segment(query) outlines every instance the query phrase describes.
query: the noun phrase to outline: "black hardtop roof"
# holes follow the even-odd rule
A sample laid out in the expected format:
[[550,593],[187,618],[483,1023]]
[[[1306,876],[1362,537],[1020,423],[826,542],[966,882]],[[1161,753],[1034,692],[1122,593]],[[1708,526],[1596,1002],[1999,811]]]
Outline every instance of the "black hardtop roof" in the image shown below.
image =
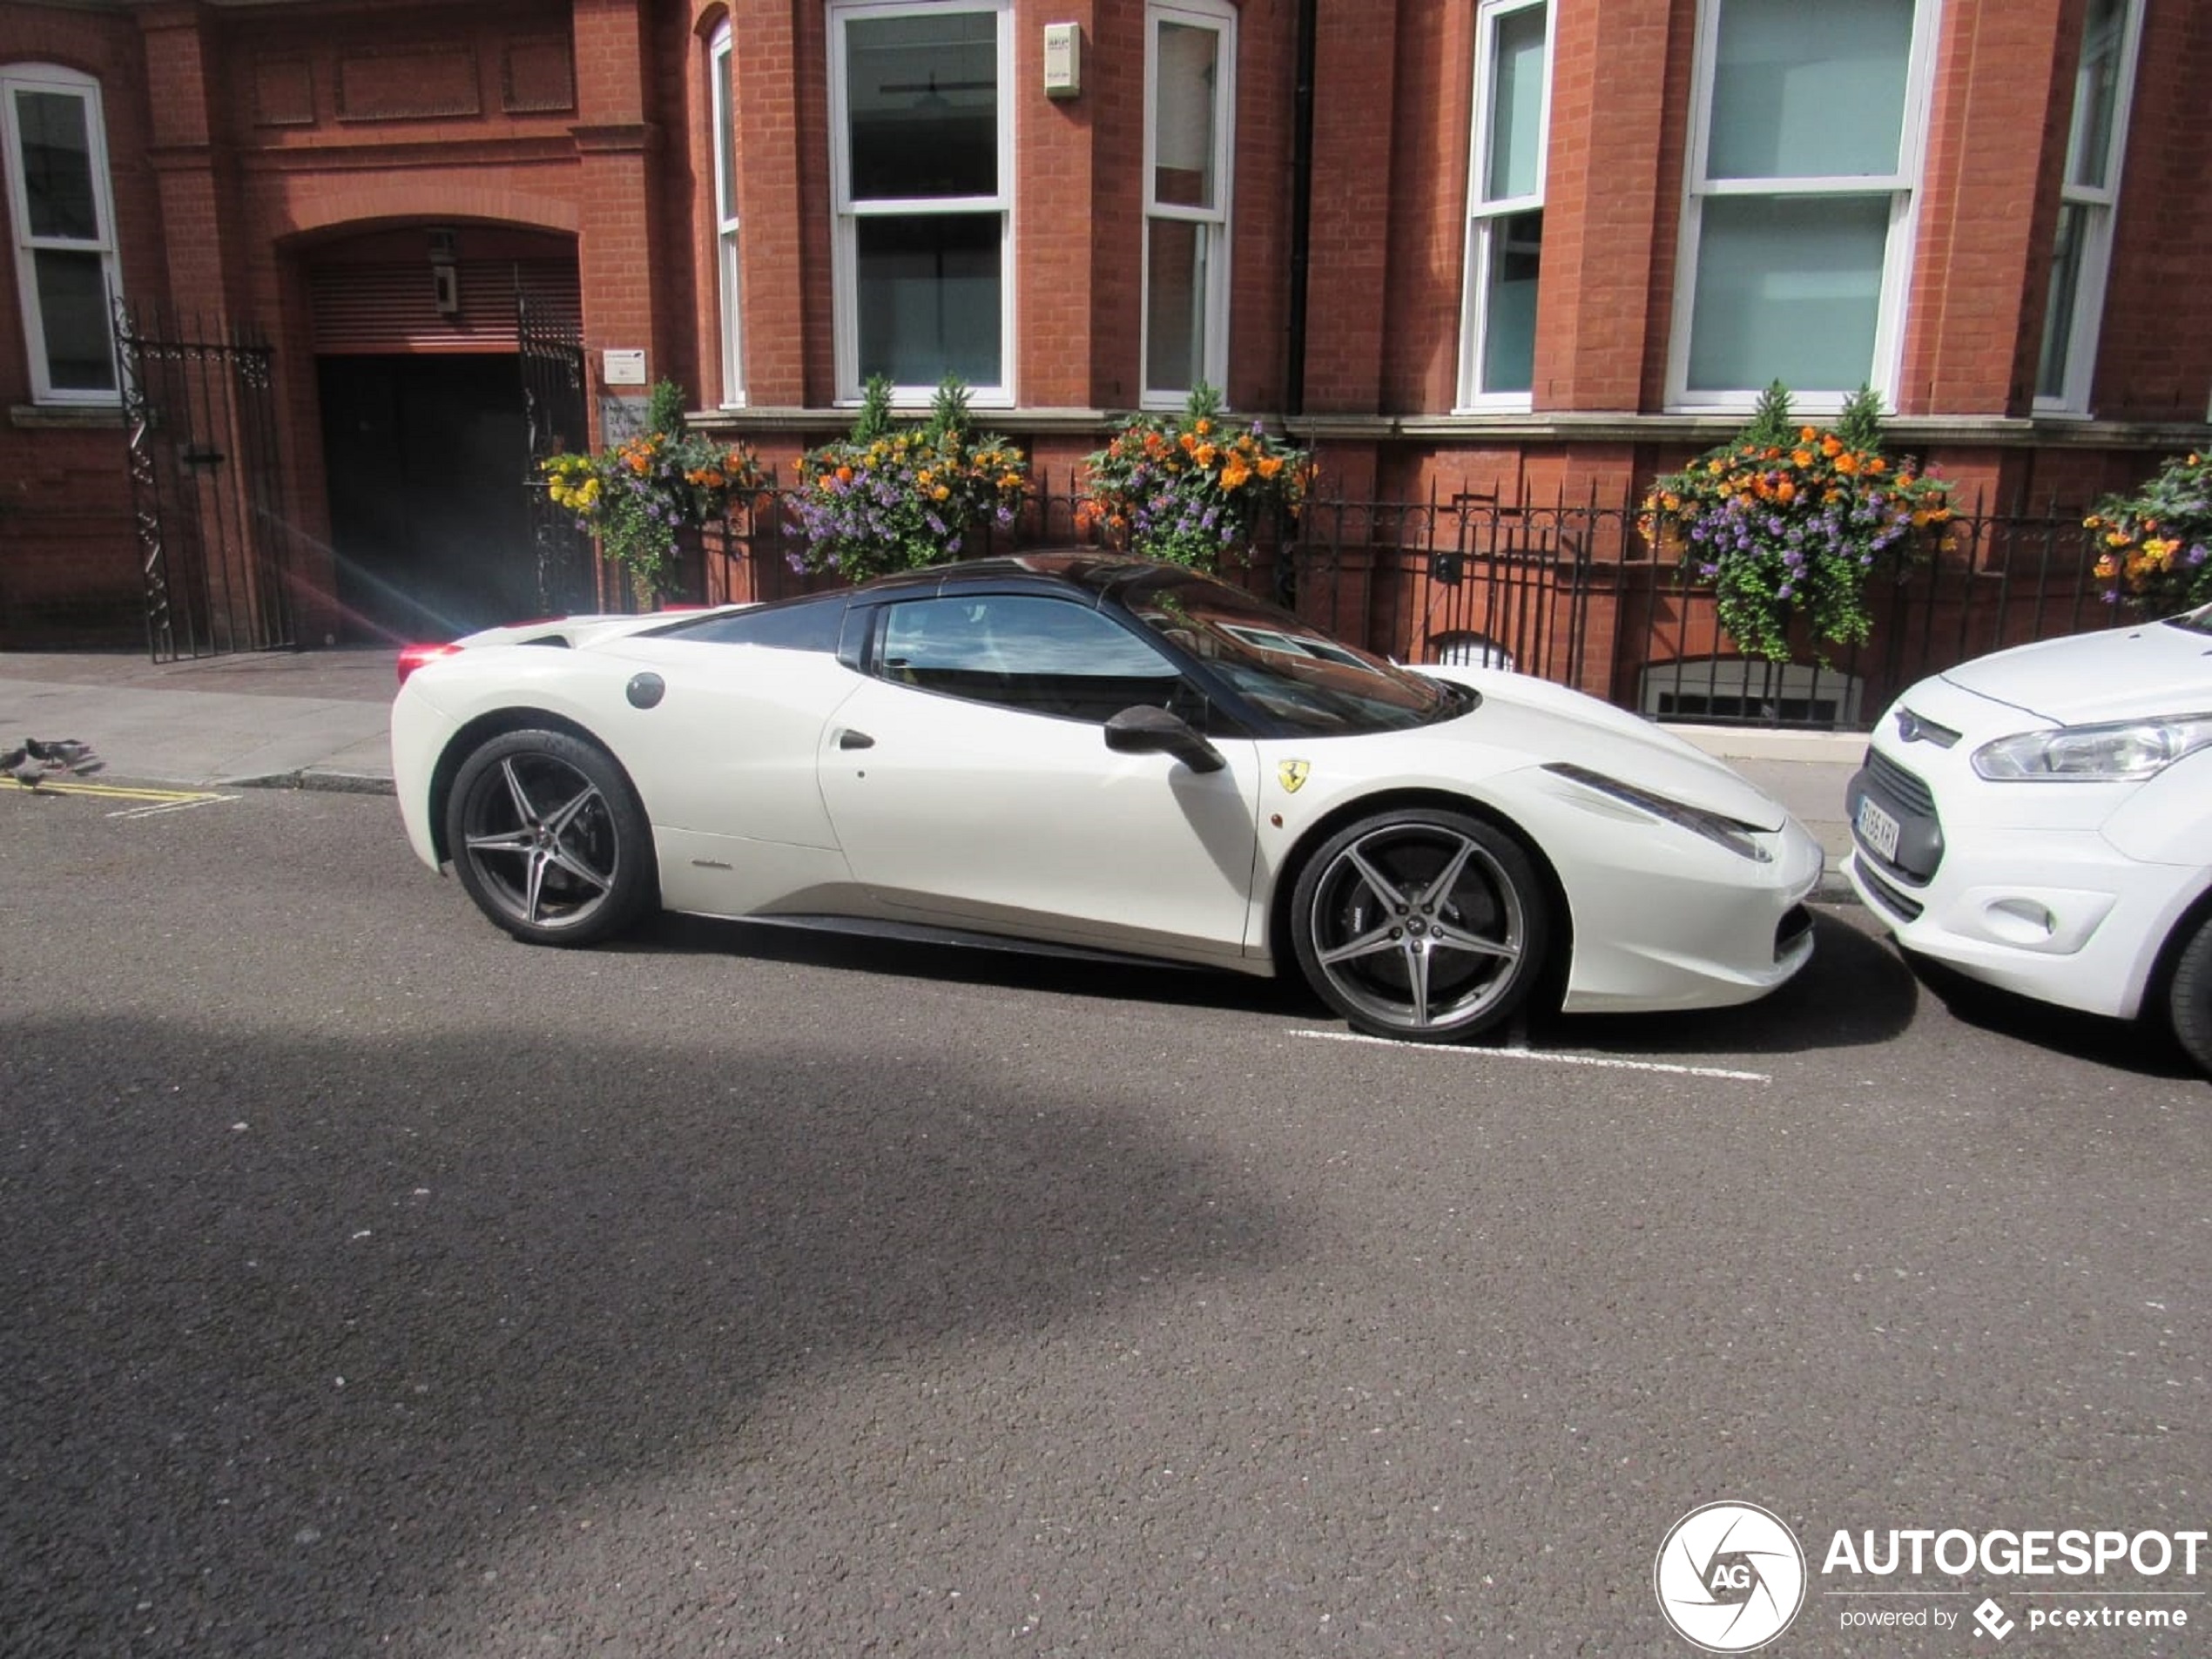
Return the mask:
[[1199,573],[1174,565],[1088,549],[1072,548],[1027,551],[892,574],[873,579],[853,590],[856,599],[882,594],[945,593],[980,588],[1034,588],[1060,590],[1073,585],[1100,597],[1143,577],[1157,575],[1187,580]]

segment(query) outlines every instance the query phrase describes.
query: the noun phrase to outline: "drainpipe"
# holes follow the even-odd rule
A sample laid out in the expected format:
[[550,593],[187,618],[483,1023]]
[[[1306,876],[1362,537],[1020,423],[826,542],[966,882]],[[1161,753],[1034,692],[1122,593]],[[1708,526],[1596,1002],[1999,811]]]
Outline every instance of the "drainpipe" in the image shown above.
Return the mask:
[[1318,0],[1298,0],[1293,116],[1286,371],[1287,387],[1286,414],[1296,417],[1305,413],[1313,142],[1313,97]]

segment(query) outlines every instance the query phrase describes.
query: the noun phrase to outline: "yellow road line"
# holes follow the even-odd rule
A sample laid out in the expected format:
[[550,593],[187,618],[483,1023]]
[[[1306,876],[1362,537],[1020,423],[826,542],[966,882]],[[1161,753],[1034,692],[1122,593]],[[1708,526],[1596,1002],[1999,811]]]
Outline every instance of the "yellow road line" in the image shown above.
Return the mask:
[[211,800],[222,798],[213,792],[162,790],[111,785],[53,781],[42,781],[32,792],[72,794],[149,802],[174,802]]

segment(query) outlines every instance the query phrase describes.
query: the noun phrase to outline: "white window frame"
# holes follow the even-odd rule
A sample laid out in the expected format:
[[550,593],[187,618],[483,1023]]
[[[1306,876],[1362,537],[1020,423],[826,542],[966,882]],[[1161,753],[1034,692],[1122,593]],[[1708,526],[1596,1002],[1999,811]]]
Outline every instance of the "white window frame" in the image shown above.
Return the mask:
[[711,121],[714,241],[720,327],[722,379],[721,407],[743,408],[747,401],[744,373],[740,223],[732,159],[736,152],[735,111],[732,105],[733,30],[726,20],[711,33],[708,53]]
[[[834,344],[839,407],[857,407],[864,390],[859,364],[858,223],[861,218],[996,212],[1001,219],[1001,384],[968,388],[969,401],[975,408],[1014,408],[1016,362],[1015,172],[1015,107],[1018,100],[1011,0],[963,0],[958,4],[930,3],[928,0],[829,0],[830,146],[833,179]],[[953,11],[995,15],[997,55],[997,188],[995,196],[855,200],[852,193],[847,76],[846,24],[852,21],[904,16],[943,15]],[[894,402],[905,407],[925,406],[934,397],[937,386],[894,385]]]
[[[1483,0],[1478,8],[1465,241],[1458,412],[1527,412],[1533,408],[1533,392],[1486,392],[1480,387],[1488,328],[1489,275],[1494,240],[1503,234],[1504,221],[1517,214],[1541,211],[1545,205],[1557,5],[1551,0]],[[1531,195],[1485,199],[1491,157],[1492,115],[1496,92],[1498,26],[1506,17],[1540,6],[1545,7],[1544,67],[1537,136],[1536,188]]]
[[[1676,414],[1744,414],[1755,408],[1764,387],[1689,391],[1688,386],[1703,201],[1722,197],[1794,198],[1891,196],[1892,202],[1875,337],[1866,381],[1893,408],[1897,400],[1917,230],[1942,0],[1916,0],[1896,172],[1891,174],[1715,179],[1707,177],[1722,0],[1699,0],[1696,23],[1696,67],[1669,356],[1666,408]],[[1856,388],[1802,388],[1791,387],[1793,407],[1802,414],[1834,415]]]
[[[0,69],[0,151],[3,151],[16,274],[34,404],[115,408],[121,401],[119,387],[109,389],[56,388],[51,385],[47,337],[39,304],[34,253],[42,249],[99,254],[110,303],[121,295],[111,179],[100,84],[89,75],[55,64],[16,63]],[[31,235],[16,93],[23,89],[76,97],[84,102],[98,235],[93,241]],[[105,320],[111,354],[113,347],[112,316]]]
[[[2102,187],[2074,184],[2076,151],[2083,138],[2082,85],[2079,68],[2075,78],[2067,146],[2062,166],[2060,214],[2075,206],[2084,211],[2085,220],[2073,314],[2068,321],[2067,352],[2060,393],[2047,396],[2041,392],[2042,361],[2052,320],[2047,314],[2037,354],[2035,412],[2040,415],[2088,415],[2107,287],[2112,246],[2144,14],[2144,0],[2125,0]],[[2058,230],[2054,220],[2054,259]]]
[[[1205,246],[1206,292],[1202,297],[1204,339],[1199,378],[1224,395],[1229,373],[1230,272],[1236,97],[1237,10],[1225,0],[1153,0],[1147,5],[1143,122],[1144,231],[1140,255],[1141,320],[1138,374],[1141,408],[1184,408],[1192,388],[1153,388],[1150,383],[1151,333],[1150,250],[1155,223],[1164,220],[1194,224]],[[1162,202],[1157,197],[1158,43],[1163,24],[1212,30],[1218,37],[1212,132],[1216,204],[1211,208]]]

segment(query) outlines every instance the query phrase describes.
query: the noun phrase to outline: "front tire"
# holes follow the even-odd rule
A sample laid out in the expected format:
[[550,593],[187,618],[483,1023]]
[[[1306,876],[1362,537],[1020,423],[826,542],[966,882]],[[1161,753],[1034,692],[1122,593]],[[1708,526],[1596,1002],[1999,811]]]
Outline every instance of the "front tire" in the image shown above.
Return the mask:
[[1426,1042],[1455,1042],[1499,1024],[1521,1008],[1539,981],[1551,937],[1550,900],[1528,854],[1505,833],[1465,814],[1431,807],[1383,813],[1352,824],[1326,842],[1303,868],[1291,897],[1291,929],[1299,965],[1316,992],[1357,1029],[1387,1037]]
[[492,738],[470,754],[457,773],[447,807],[447,840],[461,883],[489,919],[520,941],[540,944],[583,947],[604,940],[632,925],[655,902],[657,882],[648,820],[625,774],[604,751],[569,733],[523,729]]
[[2212,915],[2200,921],[2175,961],[2168,992],[2168,1011],[2171,1028],[2181,1046],[2198,1069],[2212,1076]]

